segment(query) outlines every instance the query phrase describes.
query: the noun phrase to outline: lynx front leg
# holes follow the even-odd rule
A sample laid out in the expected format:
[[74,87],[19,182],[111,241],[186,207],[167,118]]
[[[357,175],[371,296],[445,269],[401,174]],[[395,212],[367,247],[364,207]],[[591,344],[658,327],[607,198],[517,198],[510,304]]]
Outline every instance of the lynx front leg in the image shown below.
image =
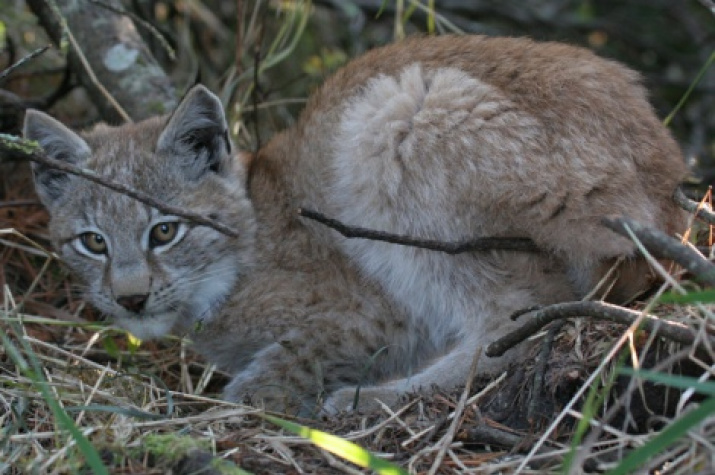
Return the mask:
[[315,414],[323,395],[332,393],[335,389],[346,386],[354,386],[364,381],[373,382],[389,365],[375,358],[400,358],[399,352],[380,351],[388,344],[384,321],[380,324],[365,314],[349,313],[332,313],[311,317],[298,329],[289,331],[255,354],[251,363],[236,374],[225,389],[224,398],[233,401],[251,403],[270,410],[307,416]]
[[306,371],[304,367],[296,362],[296,358],[289,350],[280,343],[273,343],[255,355],[253,362],[234,376],[229,384],[225,387],[223,397],[230,401],[248,403],[273,411],[289,413],[308,414],[313,410],[317,397],[322,391],[322,381],[316,378],[316,371]]
[[[475,337],[466,339],[451,351],[435,360],[428,366],[412,376],[390,381],[377,385],[358,388],[356,387],[344,387],[333,392],[323,406],[323,411],[328,414],[334,414],[343,411],[351,411],[355,409],[364,412],[372,412],[377,410],[381,407],[381,403],[392,408],[398,407],[400,399],[405,395],[411,393],[423,393],[437,388],[448,390],[464,385],[470,375],[470,369],[475,357],[490,342],[486,339]],[[512,351],[508,356],[499,358],[489,358],[480,353],[476,368],[477,374],[484,375],[495,374],[506,369],[509,363],[520,357]],[[526,352],[526,346],[522,346],[514,351]],[[357,396],[358,402],[357,408],[353,407]]]

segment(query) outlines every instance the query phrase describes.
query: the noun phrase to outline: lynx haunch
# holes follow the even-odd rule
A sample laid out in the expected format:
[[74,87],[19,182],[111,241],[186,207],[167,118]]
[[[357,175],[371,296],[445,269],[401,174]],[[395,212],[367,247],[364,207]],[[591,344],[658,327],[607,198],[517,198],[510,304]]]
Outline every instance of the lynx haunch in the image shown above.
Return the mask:
[[[393,406],[404,392],[463,384],[475,351],[515,327],[508,315],[523,308],[580,298],[587,294],[617,259],[626,258],[609,297],[624,300],[648,285],[647,266],[636,255],[634,245],[600,225],[604,216],[626,216],[671,234],[684,231],[684,216],[670,198],[685,173],[681,152],[650,106],[637,73],[581,48],[522,39],[447,36],[413,39],[371,51],[336,73],[311,97],[297,124],[276,136],[254,156],[233,153],[220,100],[202,86],[193,87],[172,115],[116,127],[99,126],[85,133],[75,133],[42,112],[27,112],[25,137],[39,141],[49,156],[82,166],[148,193],[165,202],[209,216],[239,230],[236,238],[174,216],[82,179],[40,166],[34,168],[37,192],[51,214],[50,232],[57,251],[82,282],[86,299],[124,328],[144,340],[169,333],[188,334],[201,354],[233,375],[224,397],[238,401],[248,397],[273,409],[306,412],[349,408],[359,385],[361,408],[374,407],[377,399]],[[453,242],[484,236],[530,237],[543,253],[492,251],[454,255],[360,239],[345,239],[332,230],[297,216],[300,206],[315,208],[348,224],[416,237]],[[499,358],[480,358],[478,371],[489,374],[520,358],[518,348]]]

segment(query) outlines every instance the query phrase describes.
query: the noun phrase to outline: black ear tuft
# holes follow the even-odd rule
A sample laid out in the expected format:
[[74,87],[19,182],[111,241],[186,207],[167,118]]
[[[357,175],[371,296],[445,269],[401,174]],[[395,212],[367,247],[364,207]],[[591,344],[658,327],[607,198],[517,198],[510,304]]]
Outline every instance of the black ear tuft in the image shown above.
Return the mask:
[[219,99],[203,86],[199,85],[189,91],[169,120],[157,143],[157,151],[174,155],[190,170],[195,177],[201,176],[205,171],[220,172],[225,158],[230,152],[230,143],[223,108]]
[[[90,148],[84,140],[61,123],[43,112],[28,109],[25,116],[23,134],[26,139],[37,141],[44,150],[48,157],[78,165],[88,158],[91,153]],[[70,180],[67,174],[58,170],[33,162],[33,174],[37,193],[45,206],[49,206],[63,195],[66,191]]]

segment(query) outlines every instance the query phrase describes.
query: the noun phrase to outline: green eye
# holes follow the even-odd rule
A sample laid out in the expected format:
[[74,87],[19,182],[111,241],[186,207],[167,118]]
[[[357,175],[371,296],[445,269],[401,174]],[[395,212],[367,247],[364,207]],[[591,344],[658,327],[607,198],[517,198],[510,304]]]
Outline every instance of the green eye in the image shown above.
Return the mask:
[[100,234],[93,232],[87,232],[80,235],[80,239],[84,247],[90,252],[94,254],[107,254],[107,244],[105,238]]
[[165,245],[174,240],[178,234],[179,226],[179,222],[164,222],[156,225],[151,229],[149,237],[149,244],[151,248]]

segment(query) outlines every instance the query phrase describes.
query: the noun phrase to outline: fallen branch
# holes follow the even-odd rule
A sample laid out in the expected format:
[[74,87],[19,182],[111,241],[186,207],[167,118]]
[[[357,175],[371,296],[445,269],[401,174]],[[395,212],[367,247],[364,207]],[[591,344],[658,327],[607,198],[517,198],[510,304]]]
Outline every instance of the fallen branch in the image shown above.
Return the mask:
[[9,201],[5,202],[0,200],[0,208],[9,208],[22,207],[41,206],[41,203],[37,200],[17,200],[13,201]]
[[555,339],[560,330],[566,322],[562,320],[551,326],[546,336],[541,343],[541,347],[539,353],[536,358],[533,379],[531,395],[527,410],[527,420],[532,427],[537,427],[537,419],[536,415],[539,407],[540,402],[544,399],[544,386],[550,353]]
[[679,186],[673,194],[673,200],[683,209],[691,213],[695,214],[696,217],[710,224],[715,225],[715,214],[709,204],[692,200],[686,196],[682,189]]
[[51,47],[51,45],[46,45],[48,46],[41,47],[35,50],[23,57],[15,63],[11,65],[5,69],[0,73],[0,84],[2,84],[8,76],[17,69],[21,67],[28,62],[36,57],[41,55]]
[[217,221],[187,210],[166,204],[143,192],[100,175],[90,170],[84,169],[68,163],[47,157],[42,149],[37,143],[6,134],[0,134],[0,156],[7,159],[16,160],[29,160],[91,181],[114,191],[121,193],[166,213],[185,218],[193,222],[210,227],[228,236],[238,237],[237,231],[230,227]]
[[460,434],[459,440],[466,443],[474,443],[486,445],[493,445],[504,448],[513,449],[522,444],[524,440],[524,436],[516,433],[509,432],[498,427],[492,426],[482,422],[481,423],[465,429]]
[[443,242],[434,240],[414,238],[407,236],[383,232],[360,227],[347,225],[335,219],[330,218],[316,211],[300,207],[297,214],[320,223],[338,232],[346,238],[356,238],[365,239],[443,252],[452,255],[467,252],[475,252],[497,250],[525,252],[535,253],[540,251],[531,239],[525,238],[492,237],[480,238],[463,242]]
[[702,256],[698,251],[681,243],[677,240],[657,230],[650,229],[630,219],[621,217],[622,218],[603,218],[602,223],[611,230],[625,237],[630,238],[629,229],[655,257],[674,261],[695,275],[700,282],[715,285],[715,265]]
[[471,364],[466,383],[456,407],[452,415],[452,420],[448,429],[438,443],[439,449],[430,469],[427,475],[435,475],[439,469],[446,454],[453,442],[459,427],[462,422],[462,418],[470,392],[472,382],[476,376],[479,360],[483,349],[480,346],[475,353]]
[[[488,345],[485,354],[490,357],[502,356],[508,350],[535,334],[545,326],[555,320],[576,317],[585,317],[629,325],[633,324],[641,316],[642,312],[603,302],[587,301],[585,302],[568,302],[551,305],[529,313],[530,319],[522,326]],[[657,331],[658,335],[682,344],[691,345],[696,341],[696,334],[685,324],[665,320],[653,315],[646,314],[640,327],[650,333]]]

